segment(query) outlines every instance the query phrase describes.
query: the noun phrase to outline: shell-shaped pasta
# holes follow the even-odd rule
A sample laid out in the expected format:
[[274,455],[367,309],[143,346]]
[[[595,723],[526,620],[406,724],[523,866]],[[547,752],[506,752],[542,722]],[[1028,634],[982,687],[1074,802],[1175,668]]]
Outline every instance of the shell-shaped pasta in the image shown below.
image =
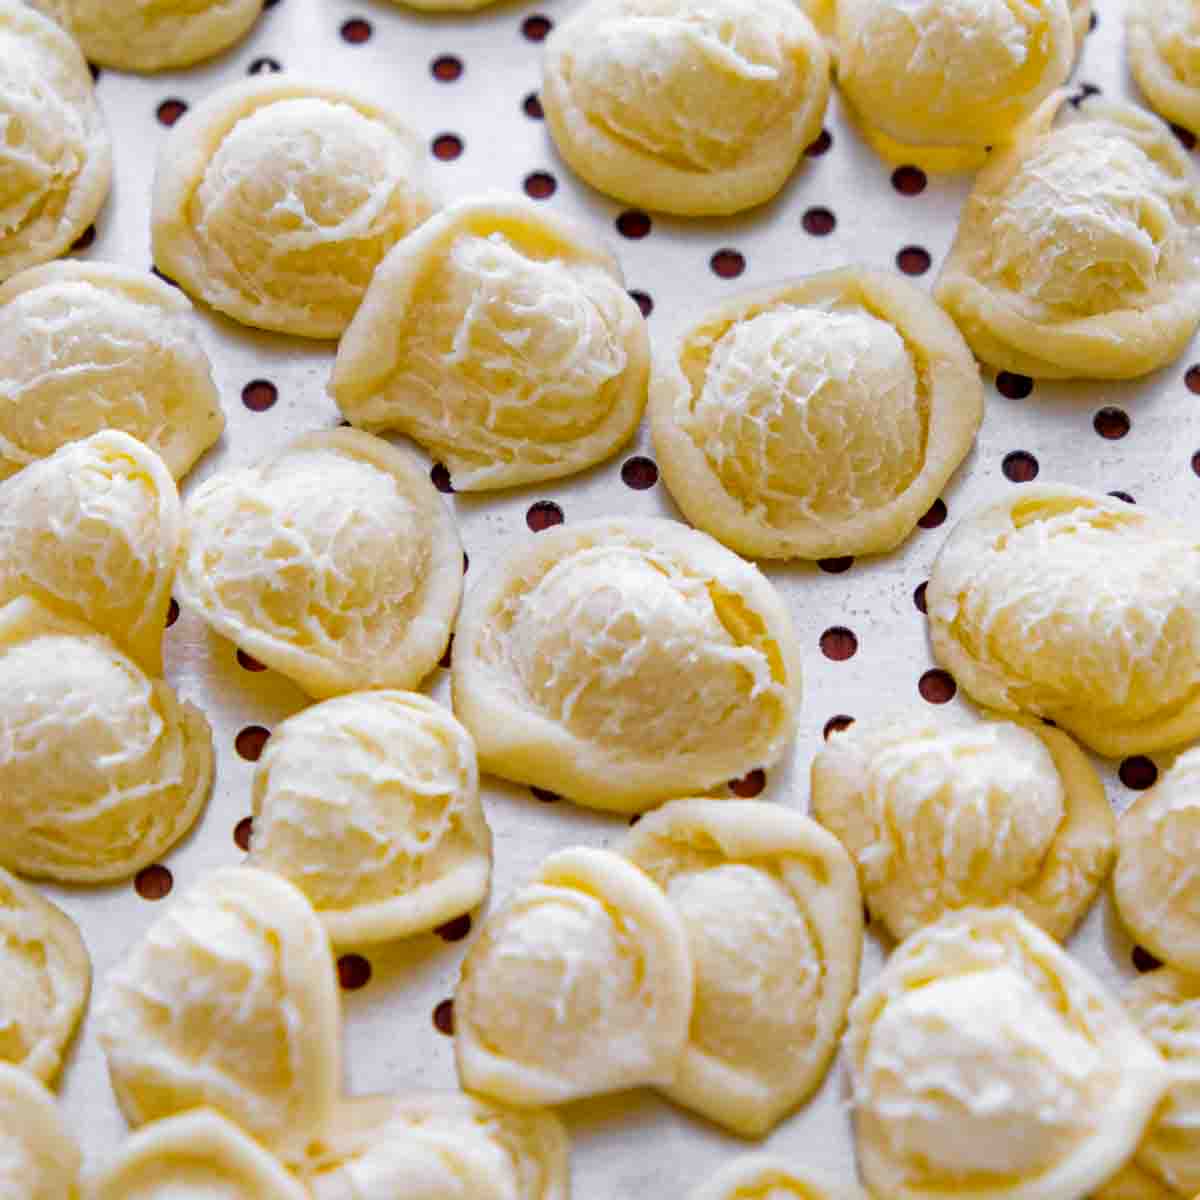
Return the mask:
[[453,666],[454,711],[475,738],[483,771],[549,789],[590,807],[626,812],[643,811],[668,798],[694,794],[779,761],[792,736],[799,704],[800,665],[789,613],[764,575],[711,539],[674,521],[601,519],[541,532],[498,564],[468,595],[456,633]]
[[560,477],[597,463],[615,451],[633,433],[644,409],[650,349],[644,319],[623,286],[619,265],[586,229],[525,201],[491,194],[451,205],[398,244],[381,264],[339,348],[330,390],[347,420],[366,431],[399,430],[410,435],[448,468],[456,491],[483,490]]
[[247,866],[215,871],[169,908],[107,977],[95,1015],[117,1102],[134,1127],[199,1107],[212,1106],[287,1162],[301,1161],[309,1144],[319,1141],[333,1113],[340,1084],[340,1004],[334,961],[326,933],[305,897],[287,881]]
[[869,725],[861,722],[831,736],[812,764],[813,815],[841,840],[856,862],[867,906],[899,941],[954,909],[1012,904],[1057,940],[1065,939],[1090,906],[1115,857],[1116,822],[1099,777],[1088,759],[1065,734],[1045,726],[994,720],[978,723],[914,716]]
[[919,162],[934,169],[963,169],[980,165],[986,148],[1005,141],[1054,89],[1067,79],[1075,54],[1075,33],[1067,0],[840,0],[837,6],[838,84],[877,149],[890,159]]
[[65,446],[0,483],[0,603],[27,594],[92,626],[113,640],[153,676],[162,672],[162,640],[180,543],[182,520],[178,491],[163,462],[150,449],[123,433],[108,431]]
[[1129,0],[1126,9],[1127,48],[1129,65],[1138,84],[1153,108],[1166,119],[1192,131],[1200,130],[1200,5],[1193,0]]
[[549,128],[562,158],[591,186],[628,203],[685,215],[726,215],[765,202],[781,188],[820,129],[829,94],[830,61],[824,42],[798,4],[786,0],[593,0],[554,31],[547,43],[541,95]]
[[150,72],[187,67],[216,55],[237,43],[250,31],[263,9],[263,0],[31,0],[34,6],[54,18],[72,34],[89,61],[107,67],[138,72]]
[[479,801],[476,756],[472,738],[447,710],[421,694],[382,690],[345,695],[304,710],[276,727],[255,771],[249,864],[281,874],[308,896],[335,945],[365,944],[427,931],[477,906],[486,895],[491,871],[491,834]]
[[684,331],[667,354],[656,361],[650,406],[655,446],[666,484],[688,519],[738,552],[752,556],[820,558],[888,551],[908,536],[970,450],[983,412],[983,389],[977,365],[956,327],[922,290],[897,276],[864,268],[846,268],[751,292],[717,308]]
[[22,272],[0,288],[0,479],[65,445],[105,429],[123,430],[159,453],[176,479],[182,478],[222,433],[225,422],[208,360],[192,329],[192,307],[183,294],[149,274],[109,264],[60,262]]
[[85,1200],[308,1200],[308,1192],[281,1162],[230,1121],[212,1109],[202,1108],[150,1123],[131,1135],[111,1162],[86,1180]]
[[1045,378],[1130,378],[1148,373],[1176,358],[1200,324],[1200,176],[1168,127],[1149,113],[1094,97],[1063,110],[1063,121],[1053,124],[1063,98],[1060,92],[1046,101],[978,176],[963,211],[956,237],[934,294],[955,319],[978,358],[994,368]]
[[5,1016],[0,1032],[0,1061],[24,1069],[43,1082],[51,1083],[58,1074],[66,1047],[74,1035],[91,991],[91,962],[75,921],[35,890],[0,868],[0,1010]]
[[643,1085],[668,1083],[674,1078],[687,1038],[693,1000],[692,964],[684,925],[659,887],[623,857],[605,850],[578,848],[557,852],[543,863],[533,881],[517,890],[487,921],[465,958],[454,1000],[456,1060],[463,1088],[508,1104],[524,1107],[553,1104]]
[[[505,1200],[569,1200],[568,1134],[558,1117],[548,1110],[516,1109],[462,1093],[433,1091],[343,1100],[320,1147],[301,1171],[315,1200],[441,1200],[445,1196],[501,1197]],[[461,1189],[436,1191],[439,1171],[414,1171],[414,1165],[439,1160],[441,1168]],[[485,1181],[477,1192],[463,1191],[473,1165]],[[464,1171],[449,1146],[471,1163]]]
[[675,1080],[663,1090],[675,1101],[746,1137],[762,1137],[820,1085],[837,1045],[858,979],[863,929],[862,904],[852,863],[837,840],[800,813],[765,803],[695,799],[673,801],[641,821],[623,843],[621,850],[666,892],[688,933],[696,989],[688,1041]]
[[1112,884],[1118,912],[1136,940],[1163,961],[1188,972],[1200,973],[1200,879],[1196,878],[1195,864],[1200,852],[1200,749],[1193,749],[1180,756],[1156,784],[1122,813],[1117,830],[1118,857]]
[[50,261],[67,251],[98,215],[110,188],[112,168],[110,139],[96,99],[88,66],[76,44],[52,21],[18,0],[0,0],[0,122],[6,133],[0,144],[0,283],[27,268]]
[[1115,757],[1176,746],[1200,734],[1200,549],[1187,531],[1169,521],[1108,497],[1063,485],[1031,485],[961,521],[935,560],[926,595],[933,654],[979,704],[1005,713],[1024,712],[1052,719],[1097,753]]
[[6,731],[0,757],[0,865],[23,875],[76,883],[97,883],[124,879],[157,859],[189,831],[207,800],[213,773],[213,749],[207,720],[193,705],[180,703],[169,686],[148,676],[107,637],[83,623],[58,614],[27,596],[0,606],[0,726]]
[[337,338],[351,321],[377,265],[395,243],[428,216],[434,206],[425,177],[423,145],[393,113],[351,92],[266,75],[218,90],[176,124],[162,146],[156,173],[151,219],[155,265],[194,296],[243,324],[314,338]]
[[837,1181],[792,1165],[777,1155],[756,1154],[742,1156],[728,1162],[689,1196],[689,1200],[867,1200],[866,1193],[855,1184]]
[[23,1071],[6,1064],[0,1064],[0,1194],[18,1200],[77,1200],[82,1157],[75,1138],[45,1086]]
[[968,1194],[981,1200],[1055,1200],[1086,1195],[1111,1176],[1132,1153],[1170,1081],[1167,1066],[1117,1002],[1051,938],[1011,908],[962,909],[925,928],[902,943],[852,1006],[846,1043],[852,1080],[859,1165],[869,1190],[896,1200],[912,1200]]
[[303,435],[258,465],[214,476],[191,494],[185,507],[184,543],[177,588],[178,600],[259,661],[290,677],[318,699],[367,688],[412,688],[435,667],[446,647],[462,593],[463,552],[455,524],[416,455],[351,429]]

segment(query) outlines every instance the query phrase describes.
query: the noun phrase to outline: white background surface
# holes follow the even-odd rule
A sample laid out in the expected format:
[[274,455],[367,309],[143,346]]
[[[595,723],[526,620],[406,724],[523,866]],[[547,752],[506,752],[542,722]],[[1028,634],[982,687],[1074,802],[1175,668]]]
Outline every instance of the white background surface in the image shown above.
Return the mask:
[[[163,99],[198,100],[219,85],[242,78],[253,60],[270,55],[292,76],[358,86],[377,102],[390,104],[428,140],[452,131],[466,143],[460,159],[429,162],[436,185],[447,200],[490,186],[519,191],[529,172],[547,170],[558,180],[550,206],[588,221],[614,245],[631,286],[653,296],[650,327],[656,349],[708,305],[743,289],[854,261],[890,267],[899,248],[917,243],[933,256],[930,285],[951,241],[967,181],[935,181],[918,197],[903,196],[890,185],[890,170],[854,136],[835,97],[826,121],[833,148],[805,162],[776,202],[742,219],[680,221],[655,216],[651,233],[640,241],[620,238],[613,221],[623,208],[576,183],[554,153],[543,123],[525,116],[521,101],[538,87],[540,47],[521,35],[522,21],[536,11],[559,21],[575,5],[568,0],[502,4],[473,16],[430,18],[380,0],[280,0],[245,43],[217,62],[192,71],[144,78],[103,71],[97,91],[114,133],[116,183],[86,258],[149,268],[148,206],[155,153],[167,133],[155,116]],[[833,575],[806,564],[767,569],[788,600],[803,650],[806,696],[793,765],[771,772],[763,798],[807,810],[807,766],[831,715],[872,716],[924,705],[916,681],[932,665],[922,616],[911,598],[954,520],[1014,487],[1000,470],[1007,451],[1030,450],[1040,462],[1040,479],[1131,493],[1139,503],[1187,520],[1200,506],[1200,482],[1189,463],[1200,442],[1199,399],[1183,384],[1190,353],[1175,365],[1134,385],[1038,385],[1025,401],[1007,400],[986,380],[987,414],[976,448],[945,495],[950,517],[940,529],[918,530],[901,551]],[[241,861],[232,830],[249,809],[250,765],[233,750],[237,730],[254,723],[270,728],[305,704],[302,693],[272,672],[253,674],[238,666],[234,648],[185,614],[166,634],[168,676],[184,697],[203,707],[212,724],[219,758],[214,796],[193,835],[166,858],[178,893],[213,868]],[[348,1093],[455,1086],[452,1045],[431,1023],[432,1008],[451,993],[465,946],[428,936],[365,952],[374,971],[368,986],[345,996],[345,1074]],[[334,346],[257,334],[204,310],[196,320],[213,361],[229,422],[225,438],[188,478],[184,492],[224,467],[251,462],[299,432],[337,425],[338,414],[325,392]],[[647,1093],[631,1093],[566,1109],[573,1145],[573,1193],[577,1200],[656,1200],[685,1195],[721,1161],[748,1146]],[[607,464],[566,482],[469,499],[452,498],[471,561],[467,585],[508,547],[528,536],[525,511],[540,498],[560,503],[568,522],[602,514],[677,515],[661,483],[647,492],[623,484],[620,464],[633,453],[653,454],[644,428],[634,444]],[[620,838],[626,822],[532,799],[528,790],[487,779],[484,802],[497,839],[494,897],[504,897],[551,850],[575,842],[603,845]],[[767,1148],[847,1178],[854,1168],[845,1072],[839,1058],[817,1097],[765,1141]],[[107,970],[163,910],[127,885],[51,892],[83,929],[100,985]],[[63,1073],[62,1103],[92,1165],[111,1153],[124,1132],[89,1019]],[[1113,97],[1136,94],[1125,69],[1120,0],[1098,0],[1099,19],[1072,86],[1087,81]],[[1070,947],[1116,984],[1132,975],[1129,944],[1103,897]],[[840,663],[821,656],[819,635],[833,625],[850,627],[859,639],[857,655]],[[1124,409],[1133,427],[1122,440],[1104,440],[1093,430],[1093,414],[1108,404]],[[279,402],[264,414],[247,411],[240,399],[244,384],[261,377],[278,385]],[[710,255],[725,246],[744,253],[748,268],[739,280],[719,279],[709,268]],[[831,209],[838,226],[824,238],[805,233],[801,217],[813,205]],[[338,30],[352,16],[370,20],[374,35],[361,46],[345,43]],[[455,82],[437,82],[429,65],[442,54],[456,55],[466,68]],[[1101,764],[1113,803],[1121,809],[1133,798],[1110,763]],[[875,972],[884,949],[874,931],[868,939],[864,972]],[[448,673],[438,670],[426,689],[448,703]]]

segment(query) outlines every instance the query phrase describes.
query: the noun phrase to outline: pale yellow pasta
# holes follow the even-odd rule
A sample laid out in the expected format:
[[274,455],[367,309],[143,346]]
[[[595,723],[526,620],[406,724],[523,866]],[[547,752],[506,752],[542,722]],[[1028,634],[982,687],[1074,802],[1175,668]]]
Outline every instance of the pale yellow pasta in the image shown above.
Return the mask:
[[791,1165],[778,1154],[744,1155],[727,1163],[689,1195],[689,1200],[867,1200],[866,1193],[855,1183],[838,1180]]
[[1139,86],[1153,108],[1166,119],[1192,131],[1200,130],[1200,5],[1194,0],[1128,0],[1126,8],[1126,32],[1129,65]]
[[76,1138],[44,1085],[25,1072],[0,1062],[0,1196],[14,1200],[78,1200],[82,1158]]

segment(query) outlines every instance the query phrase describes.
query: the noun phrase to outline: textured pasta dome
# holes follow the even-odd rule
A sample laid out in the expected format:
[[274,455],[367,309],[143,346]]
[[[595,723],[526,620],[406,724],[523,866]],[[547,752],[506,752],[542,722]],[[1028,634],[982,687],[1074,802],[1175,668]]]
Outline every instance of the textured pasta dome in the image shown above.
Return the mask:
[[1131,0],[1126,8],[1128,61],[1139,86],[1153,107],[1164,117],[1190,130],[1200,129],[1200,10],[1192,0]]
[[25,1072],[6,1064],[0,1064],[0,1190],[23,1200],[60,1200],[77,1195],[82,1158],[76,1139],[56,1106],[54,1098],[45,1086]]

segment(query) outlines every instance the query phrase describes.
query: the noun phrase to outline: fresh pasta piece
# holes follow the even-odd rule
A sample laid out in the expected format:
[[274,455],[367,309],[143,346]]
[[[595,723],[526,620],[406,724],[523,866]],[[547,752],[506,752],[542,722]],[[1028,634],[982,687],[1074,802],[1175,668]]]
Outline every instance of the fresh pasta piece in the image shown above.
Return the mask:
[[59,1072],[65,1050],[74,1035],[91,991],[91,962],[76,923],[53,903],[0,867],[0,1062],[21,1068],[43,1082],[51,1084]]
[[151,72],[188,67],[225,51],[243,38],[255,24],[263,8],[263,0],[32,0],[34,6],[55,19],[74,36],[89,61],[105,67],[138,72]]
[[743,1155],[730,1161],[690,1195],[689,1200],[867,1200],[866,1193],[855,1184],[841,1182],[792,1166],[779,1156],[766,1154]]
[[225,421],[208,359],[193,331],[192,307],[182,293],[145,272],[109,264],[64,261],[24,271],[0,288],[0,479],[64,446],[105,429],[119,429],[141,440],[161,456],[174,477],[180,480],[222,433]]
[[1170,129],[1150,113],[1095,97],[1064,108],[1062,123],[1053,124],[1064,97],[1058,92],[1023,124],[1010,145],[998,150],[977,177],[934,294],[954,318],[978,358],[994,368],[1042,378],[1133,378],[1163,366],[1179,356],[1200,323],[1200,176]]
[[0,726],[5,732],[0,754],[0,865],[23,875],[73,883],[99,883],[125,879],[156,860],[189,831],[206,802],[213,777],[213,749],[208,723],[197,708],[179,701],[167,683],[149,677],[108,638],[81,622],[58,614],[28,596],[0,606]]
[[1068,77],[1076,53],[1075,32],[1068,0],[839,0],[837,6],[838,84],[872,144],[889,160],[920,163],[932,169],[974,169],[983,163],[988,147],[1009,141],[1017,127]]
[[346,695],[306,709],[277,726],[258,763],[253,784],[253,826],[248,863],[285,876],[309,897],[335,946],[383,941],[429,930],[476,907],[487,893],[491,870],[491,834],[479,800],[475,747],[468,733],[446,709],[420,694],[381,690]]
[[456,1061],[463,1088],[507,1104],[525,1107],[553,1104],[643,1085],[670,1083],[675,1077],[686,1042],[693,1003],[693,971],[685,927],[661,889],[623,857],[605,850],[577,848],[554,853],[543,863],[533,881],[518,890],[488,920],[466,956],[454,1000]]
[[1200,878],[1196,878],[1195,863],[1200,851],[1200,749],[1193,749],[1180,756],[1154,787],[1142,794],[1122,814],[1117,827],[1118,858],[1113,880],[1114,897],[1122,920],[1140,944],[1164,961],[1184,971],[1200,973]]
[[453,663],[454,712],[476,739],[482,770],[560,793],[585,806],[623,812],[643,811],[670,797],[694,794],[777,762],[792,739],[799,702],[800,666],[789,614],[779,595],[758,570],[702,534],[667,519],[600,519],[544,531],[508,555],[468,595],[456,633]]
[[[569,1200],[568,1136],[559,1118],[547,1110],[515,1109],[456,1092],[414,1092],[396,1096],[373,1096],[343,1101],[321,1146],[302,1170],[314,1200],[480,1200],[494,1195],[505,1200]],[[465,1190],[473,1182],[477,1191]]]
[[149,1123],[130,1136],[111,1163],[87,1180],[85,1200],[309,1200],[306,1189],[277,1159],[233,1123],[212,1109],[202,1108]]
[[0,1195],[13,1200],[79,1200],[78,1187],[82,1158],[77,1141],[44,1085],[25,1072],[0,1062]]
[[1200,549],[1185,528],[1112,498],[1060,484],[1024,486],[1010,498],[976,511],[957,526],[936,559],[925,596],[934,655],[978,704],[1005,713],[1023,712],[1051,719],[1097,753],[1116,758],[1180,745],[1200,733]]
[[19,0],[0,0],[0,126],[5,132],[0,141],[0,284],[25,269],[47,262],[64,254],[96,218],[108,195],[112,171],[110,138],[94,93],[90,70],[75,42],[52,21]]
[[163,145],[156,172],[151,219],[155,265],[194,296],[243,324],[313,338],[336,338],[346,330],[376,268],[391,246],[427,217],[434,207],[425,177],[423,145],[393,113],[353,93],[271,76],[262,76],[220,89],[175,124]]
[[904,941],[852,1006],[847,1040],[860,1170],[870,1191],[897,1200],[969,1195],[978,1200],[1077,1200],[1108,1179],[1133,1152],[1171,1079],[1166,1064],[1113,997],[1051,938],[1010,907],[956,911]]
[[1093,764],[1065,734],[1042,725],[993,720],[973,724],[953,719],[913,716],[872,724],[861,722],[831,736],[811,765],[813,815],[840,839],[855,860],[867,905],[898,941],[955,909],[1011,904],[1056,939],[1064,940],[1089,908],[1115,857],[1116,820]]
[[1153,108],[1166,119],[1192,131],[1200,130],[1200,6],[1193,0],[1129,0],[1126,9],[1126,25],[1128,60],[1134,77]]
[[675,1081],[664,1089],[673,1100],[746,1137],[763,1137],[821,1084],[835,1051],[858,980],[863,930],[862,907],[853,864],[838,841],[802,814],[767,803],[695,799],[673,801],[641,821],[625,840],[621,850],[666,892],[685,928],[693,961],[695,994],[689,1038]]
[[559,152],[576,173],[599,191],[628,203],[684,215],[723,215],[764,203],[780,190],[821,128],[830,88],[830,60],[824,41],[798,3],[782,0],[592,0],[558,27],[547,41],[541,97],[548,125]]
[[463,557],[456,524],[416,456],[375,437],[347,429],[302,435],[259,464],[212,477],[188,497],[177,599],[251,656],[286,675],[317,699],[368,688],[412,688],[434,668],[446,649],[462,593]]
[[70,443],[0,484],[0,604],[26,594],[88,624],[117,643],[152,676],[162,673],[162,642],[181,537],[182,516],[177,489],[162,460],[144,445],[123,433],[107,430],[80,442]]
[[309,1145],[320,1140],[333,1113],[340,1083],[340,1005],[335,965],[326,933],[303,894],[282,878],[247,866],[213,871],[155,922],[123,961],[108,976],[96,1011],[98,1030],[117,1100],[130,1125],[138,1126],[206,1105],[216,1109],[289,1163],[302,1161]]
[[399,430],[411,436],[448,467],[456,491],[486,490],[560,477],[591,466],[612,454],[635,430],[645,405],[650,346],[640,309],[624,289],[619,264],[586,229],[533,204],[498,193],[458,202],[425,223],[392,250],[376,272],[358,312],[340,345],[330,390],[347,420],[368,431]]
[[758,290],[722,305],[686,329],[654,369],[650,407],[656,454],[673,497],[690,521],[740,553],[754,556],[820,558],[881,552],[895,548],[912,532],[971,448],[983,411],[983,389],[977,365],[953,323],[920,289],[897,276],[864,268],[845,268]]
[[1081,54],[1086,36],[1091,30],[1093,11],[1091,0],[1069,0],[1069,6],[1074,33],[1076,54]]

